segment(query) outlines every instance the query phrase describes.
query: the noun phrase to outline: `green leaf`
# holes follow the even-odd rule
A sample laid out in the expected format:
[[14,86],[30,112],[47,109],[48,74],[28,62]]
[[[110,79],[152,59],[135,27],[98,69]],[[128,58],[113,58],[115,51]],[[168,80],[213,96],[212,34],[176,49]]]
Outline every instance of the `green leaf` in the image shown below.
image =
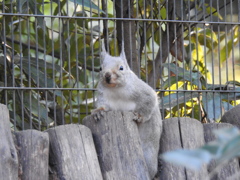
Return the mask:
[[158,19],[161,19],[165,20],[167,16],[167,11],[164,5],[160,10],[160,15],[162,16]]
[[165,81],[164,82],[161,88],[162,89],[166,89],[172,86],[172,85],[177,83],[177,82],[182,80],[184,78],[179,77],[178,80],[176,76],[173,76],[169,78]]
[[[87,19],[77,19],[77,22],[76,19],[72,19],[71,21],[70,19],[70,23],[74,24],[75,22],[75,20],[78,26],[77,28],[81,27],[84,28],[89,29],[88,24],[89,20]],[[81,12],[76,12],[76,16],[79,17],[87,17],[87,13],[84,11],[79,11]],[[92,31],[94,30],[92,29],[91,29]]]
[[193,110],[186,115],[192,118],[199,120],[201,119],[201,109],[200,105],[196,103],[194,104],[193,100],[191,103],[191,100],[188,106],[192,108],[192,109]]
[[94,9],[103,13],[106,14],[103,10],[102,10],[94,3],[90,0],[70,0],[71,2],[76,3],[85,7],[87,7],[91,9]]
[[[231,52],[234,46],[235,46],[239,43],[239,39],[238,26],[235,26],[232,30],[233,32],[233,37],[231,38],[230,39],[227,43],[220,51],[220,62],[222,63],[226,61],[231,54]],[[224,38],[223,36],[222,41],[225,41],[225,39],[229,39],[228,35],[224,34]],[[232,34],[228,34],[231,35],[232,35]]]
[[216,33],[210,29],[202,29],[198,31],[198,41],[201,45],[205,46],[211,50],[214,48],[213,45],[214,44],[218,42],[218,39]]
[[223,89],[227,86],[226,85],[212,84],[207,84],[206,89],[211,90],[218,90]]
[[29,70],[29,65],[28,63],[23,61],[22,64],[22,68],[23,68],[25,73],[29,75],[31,75],[31,77],[34,81],[35,83],[41,87],[47,87],[52,88],[56,87],[55,84],[54,80],[47,77],[46,73],[45,73],[39,69],[35,68],[37,67],[31,66]]
[[[237,81],[234,81],[234,84],[229,83],[232,81],[230,81],[226,83],[228,85],[220,85],[208,84],[207,87],[208,90],[226,90],[226,92],[219,92],[220,94],[221,99],[227,101],[237,100],[240,99],[240,87],[237,86],[239,85]],[[230,89],[231,87],[233,92],[229,91]]]
[[[28,0],[30,9],[31,9],[32,13],[39,15],[43,15],[39,9],[38,8],[36,4],[35,6],[36,1],[34,0]],[[36,17],[37,23],[42,29],[42,31],[43,29],[45,33],[46,32],[45,27],[46,29],[45,21],[43,17]]]
[[53,70],[54,67],[55,71],[59,71],[57,72],[61,71],[67,73],[64,69],[59,66],[60,65],[50,63],[45,61],[46,60],[40,59],[39,59],[32,57],[24,57],[20,58],[19,56],[15,56],[14,59],[15,64],[17,65],[21,65],[21,61],[25,63],[29,63],[29,61],[32,67],[33,65],[36,69],[37,67],[40,68],[43,72],[45,69],[49,69]]
[[34,94],[33,92],[29,92],[25,91],[24,95],[23,102],[25,106],[30,112],[33,116],[38,117],[38,121],[39,119],[40,121],[45,123],[48,124],[52,122],[50,118],[48,116],[48,111],[45,106],[44,106],[40,103],[39,102],[33,94]]
[[[27,57],[20,58],[20,57],[15,56],[14,61],[15,59],[15,64],[19,66],[20,68],[22,65],[22,68],[25,74],[30,75],[32,79],[36,84],[39,82],[39,86],[42,87],[46,87],[53,88],[57,87],[55,81],[51,78],[44,72],[46,68],[52,70],[53,68],[54,67],[57,72],[61,71],[67,73],[65,70],[58,65],[49,63],[41,59],[31,58],[30,57],[30,61],[29,61]],[[62,96],[61,93],[62,92],[58,90],[54,90],[56,96]],[[52,92],[54,91],[50,90],[48,90]],[[30,64],[28,63],[30,62]]]
[[[38,43],[39,48],[45,49],[44,48],[46,49],[47,52],[47,49],[51,48],[53,48],[48,46],[52,43],[52,41],[49,37],[48,31],[41,28],[38,28],[39,26],[37,21],[35,22],[33,22],[32,25],[32,29],[34,29],[34,33],[30,33],[31,36],[36,43]],[[36,22],[38,27],[37,28],[36,30],[36,24]]]
[[155,24],[155,28],[154,31],[155,29],[154,38],[154,42],[158,45],[160,46],[161,38],[161,33],[160,35],[161,31],[161,30],[158,24],[156,22]]
[[165,67],[169,69],[169,71],[173,72],[174,74],[183,80],[188,81],[195,85],[200,89],[202,88],[202,85],[200,79],[202,77],[201,73],[197,72],[194,72],[188,71],[185,69],[177,66],[173,63],[169,63],[171,64],[164,64]]
[[196,49],[193,49],[192,54],[192,58],[193,60],[203,62],[204,58],[204,53],[203,48],[199,45],[201,44],[197,43]]
[[30,129],[31,127],[29,123],[30,122],[24,121],[24,125],[23,122],[23,121],[21,117],[17,114],[10,110],[9,109],[9,114],[10,118],[14,120],[16,124],[16,128],[18,128],[20,130],[24,129],[25,130]]
[[209,14],[211,14],[218,17],[220,20],[223,20],[223,17],[219,14],[215,8],[211,6],[210,8],[209,4],[205,4],[206,8],[206,12]]
[[222,114],[223,108],[222,110],[221,98],[219,93],[215,93],[207,92],[209,93],[204,93],[203,92],[202,97],[203,95],[202,100],[204,108],[207,114],[207,118],[211,121],[215,121],[219,120]]
[[236,87],[232,90],[236,92],[229,92],[229,90],[227,91],[226,89],[227,92],[226,93],[222,92],[220,93],[221,95],[221,99],[224,100],[229,101],[236,100],[240,99],[240,87]]
[[176,93],[170,94],[166,96],[164,96],[161,100],[160,108],[161,107],[163,103],[163,107],[164,109],[168,108],[171,108],[179,104],[184,103],[190,99],[194,98],[199,97],[199,93],[197,92],[180,92]]
[[194,69],[197,71],[199,71],[205,78],[201,77],[203,78],[200,79],[203,86],[206,87],[206,83],[205,79],[206,77],[211,83],[212,79],[212,75],[211,74],[207,68],[207,66],[206,66],[204,61],[195,61]]
[[71,73],[77,81],[78,78],[78,81],[84,83],[85,81],[86,72],[84,72],[84,70],[78,68],[78,66],[73,66],[71,70]]
[[[38,86],[43,87],[53,88],[57,87],[55,81],[47,76],[47,74],[42,71],[39,69],[38,69],[34,66],[30,64],[30,67],[28,62],[22,61],[22,69],[23,69],[25,74],[27,74],[27,76],[31,76],[32,79]],[[55,94],[59,96],[61,96],[61,91],[55,90]],[[52,92],[51,89],[50,91]]]
[[172,77],[170,77],[170,82],[169,79],[166,80],[163,85],[167,88],[164,89],[173,90],[181,89],[181,87],[183,87],[185,83],[184,81],[180,81],[183,79],[176,79],[179,77],[174,76]]
[[226,61],[230,55],[231,52],[233,47],[233,41],[231,40],[229,41],[228,41],[227,45],[224,46],[220,51],[220,62],[222,63]]
[[27,11],[27,3],[25,3],[29,0],[19,0],[19,2],[17,4],[17,12],[22,13],[26,13]]

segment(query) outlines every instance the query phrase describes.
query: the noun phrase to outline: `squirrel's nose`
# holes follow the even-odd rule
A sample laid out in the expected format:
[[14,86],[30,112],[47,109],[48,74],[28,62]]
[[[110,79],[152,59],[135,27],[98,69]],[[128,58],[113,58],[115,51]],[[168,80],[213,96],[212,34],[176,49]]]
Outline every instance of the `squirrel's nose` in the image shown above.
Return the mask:
[[107,72],[105,75],[105,79],[108,84],[110,83],[111,79],[111,74]]

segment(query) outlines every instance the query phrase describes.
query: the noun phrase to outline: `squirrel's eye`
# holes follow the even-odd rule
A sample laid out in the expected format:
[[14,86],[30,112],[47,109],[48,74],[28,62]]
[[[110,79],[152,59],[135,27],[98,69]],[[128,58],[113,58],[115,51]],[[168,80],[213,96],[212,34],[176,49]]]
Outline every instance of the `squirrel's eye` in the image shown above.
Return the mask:
[[122,71],[123,70],[123,66],[119,66],[121,67],[118,69]]

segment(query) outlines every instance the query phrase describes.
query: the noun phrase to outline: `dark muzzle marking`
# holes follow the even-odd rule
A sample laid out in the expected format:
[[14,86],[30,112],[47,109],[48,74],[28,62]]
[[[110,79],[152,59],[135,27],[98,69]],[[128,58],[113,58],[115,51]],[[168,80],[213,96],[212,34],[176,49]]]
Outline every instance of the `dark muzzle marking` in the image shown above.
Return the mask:
[[105,79],[108,84],[110,84],[111,78],[111,74],[110,73],[106,73],[105,75]]

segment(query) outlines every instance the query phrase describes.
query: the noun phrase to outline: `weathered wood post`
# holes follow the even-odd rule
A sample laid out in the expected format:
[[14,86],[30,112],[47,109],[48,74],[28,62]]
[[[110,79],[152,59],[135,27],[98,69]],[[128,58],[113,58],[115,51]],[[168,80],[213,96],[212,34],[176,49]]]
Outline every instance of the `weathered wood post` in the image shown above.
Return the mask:
[[[192,149],[204,145],[204,139],[203,128],[202,124],[198,121],[194,119],[188,118],[172,118],[163,120],[163,132],[161,137],[160,148],[160,154],[168,151],[185,148],[186,149]],[[205,165],[200,171],[196,172],[182,167],[176,166],[162,161],[159,179],[164,180],[172,180],[173,178],[179,180],[185,179],[198,180],[202,179],[207,180],[208,176],[207,168]]]
[[[222,180],[231,179],[230,177],[235,174],[239,172],[239,163],[237,158],[235,158],[229,162],[225,163],[227,164],[222,165],[222,167],[217,170],[217,171],[211,179],[212,180]],[[228,128],[233,127],[233,125],[226,123],[208,123],[210,124],[205,124],[203,125],[204,129],[204,134],[205,142],[207,143],[211,141],[215,140],[215,136],[213,132],[213,130],[215,130],[223,128]],[[211,172],[212,172],[215,167],[216,169],[216,161],[211,161],[211,162],[208,166],[208,171]]]
[[90,128],[92,132],[96,148],[98,155],[100,165],[104,180],[109,180],[116,179],[123,180],[127,179],[136,180],[148,180],[149,178],[148,170],[145,161],[138,132],[137,124],[133,121],[134,117],[134,113],[129,112],[108,111],[110,112],[104,112],[102,118],[97,122],[92,115],[85,117],[83,121],[83,124]]
[[15,133],[17,150],[18,150],[19,160],[19,178],[22,179],[33,179],[44,180],[48,179],[48,174],[49,146],[49,138],[47,133],[42,132],[35,130],[27,130],[25,131],[17,132]]
[[18,158],[16,149],[14,144],[13,137],[11,132],[10,125],[9,112],[6,106],[2,104],[0,104],[0,115],[1,113],[0,120],[0,171],[1,179],[15,180],[18,179]]
[[51,169],[51,174],[50,179],[64,179],[69,180],[67,179],[77,180],[82,179],[101,180],[102,176],[95,148],[92,137],[91,131],[86,127],[82,125],[76,125],[70,124],[72,125],[64,125],[49,129],[47,131],[49,135],[50,143],[50,147],[49,162]]

